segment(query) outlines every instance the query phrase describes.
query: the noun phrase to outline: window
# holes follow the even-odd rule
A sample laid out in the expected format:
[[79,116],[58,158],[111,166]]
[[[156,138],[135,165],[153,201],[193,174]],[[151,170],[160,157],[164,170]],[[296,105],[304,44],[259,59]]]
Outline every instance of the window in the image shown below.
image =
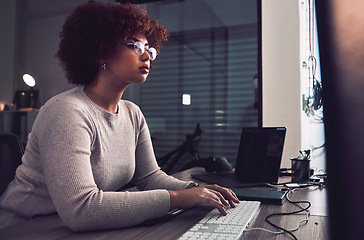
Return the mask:
[[[138,86],[138,104],[146,117],[152,136],[155,153],[158,158],[179,147],[186,140],[186,135],[193,134],[195,128],[199,123],[203,133],[200,140],[194,143],[201,158],[224,156],[234,165],[236,159],[240,137],[242,127],[258,127],[258,112],[255,95],[254,78],[258,72],[258,38],[257,5],[255,0],[236,0],[222,1],[186,0],[184,1],[165,1],[145,4],[149,14],[158,18],[162,24],[166,26],[170,33],[169,40],[164,45],[152,71],[146,83]],[[192,159],[187,152],[178,162],[172,171],[176,171]]]

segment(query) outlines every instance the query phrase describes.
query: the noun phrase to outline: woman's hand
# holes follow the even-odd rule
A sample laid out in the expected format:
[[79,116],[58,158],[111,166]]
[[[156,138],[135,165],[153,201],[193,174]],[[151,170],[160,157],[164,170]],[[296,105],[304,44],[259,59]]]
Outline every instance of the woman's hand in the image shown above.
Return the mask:
[[210,205],[215,207],[219,210],[222,215],[226,215],[227,214],[223,206],[228,206],[235,207],[234,203],[238,203],[239,201],[237,197],[233,191],[227,188],[222,187],[217,185],[207,185],[205,186],[193,187],[193,188],[176,191],[168,191],[170,195],[170,210],[178,208],[186,209],[201,204],[205,204]]

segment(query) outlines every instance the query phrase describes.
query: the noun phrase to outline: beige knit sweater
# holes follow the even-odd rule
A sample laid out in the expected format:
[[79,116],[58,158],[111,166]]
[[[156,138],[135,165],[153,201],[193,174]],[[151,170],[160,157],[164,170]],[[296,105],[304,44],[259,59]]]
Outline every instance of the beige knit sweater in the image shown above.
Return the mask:
[[[84,92],[83,87],[77,87],[52,98],[42,107],[33,126],[21,165],[17,170],[15,178],[9,185],[8,190],[0,197],[0,229],[16,224],[39,215],[58,213],[60,217],[68,227],[75,231],[119,228],[135,225],[149,219],[162,216],[168,213],[170,203],[169,194],[165,189],[174,190],[185,189],[189,183],[178,180],[162,172],[156,162],[152,146],[150,134],[144,117],[139,108],[132,103],[124,100],[119,102],[118,114],[111,114],[103,110],[90,100]],[[118,192],[117,190],[131,181],[142,191],[133,192]]]

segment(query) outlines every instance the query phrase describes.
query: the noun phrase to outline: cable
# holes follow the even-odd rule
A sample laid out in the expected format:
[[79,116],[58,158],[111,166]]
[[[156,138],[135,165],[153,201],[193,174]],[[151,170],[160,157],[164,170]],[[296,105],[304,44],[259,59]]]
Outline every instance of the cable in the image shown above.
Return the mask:
[[312,151],[317,150],[321,148],[325,147],[325,143],[324,143],[320,146],[319,146],[312,148]]
[[[271,225],[278,229],[280,231],[273,231],[268,229],[262,228],[254,228],[246,229],[246,231],[250,231],[259,230],[278,235],[278,234],[287,233],[294,239],[298,239],[297,238],[292,232],[294,232],[298,230],[303,223],[308,223],[309,219],[310,213],[308,209],[310,208],[311,204],[309,201],[293,201],[289,198],[289,194],[288,192],[286,197],[287,201],[299,207],[301,209],[300,210],[292,212],[284,213],[277,213],[271,214],[266,217],[266,221]],[[304,211],[306,211],[306,218],[302,220],[298,223],[297,227],[292,229],[286,229],[279,226],[269,221],[269,218],[275,216],[291,215],[296,214],[303,212]],[[291,193],[297,189],[290,189]],[[307,204],[307,206],[303,208],[302,204]]]
[[308,83],[307,96],[303,95],[303,110],[307,116],[318,122],[322,123],[324,119],[323,114],[317,112],[323,105],[323,101],[321,81],[316,77],[318,61],[315,56],[317,56],[315,47],[317,43],[316,42],[315,30],[316,24],[315,20],[316,16],[315,7],[315,0],[306,0],[306,22],[308,38],[307,42],[308,44],[308,56],[307,60],[308,72]]
[[[322,87],[320,82],[316,77],[317,64],[317,60],[315,56],[311,55],[308,57],[308,61],[313,63],[312,64],[312,87],[310,83],[309,84],[308,91],[308,95],[309,97],[306,102],[307,107],[311,110],[310,112],[312,116],[316,115],[312,112],[318,110],[322,107],[323,103],[322,96]],[[309,83],[311,78],[311,74],[309,74]],[[311,103],[310,99],[311,100],[313,101]]]
[[[257,230],[265,231],[270,233],[278,235],[279,234],[285,233],[289,234],[292,238],[296,240],[298,238],[292,233],[298,230],[303,223],[308,223],[310,213],[308,209],[311,207],[311,203],[308,201],[292,201],[289,196],[289,195],[290,191],[292,193],[296,189],[290,189],[286,196],[287,201],[299,207],[301,209],[296,211],[285,213],[275,213],[271,214],[266,217],[266,221],[271,225],[279,230],[280,231],[272,231],[268,229],[262,228],[254,228],[246,229],[246,231],[250,231]],[[275,224],[268,219],[274,216],[278,216],[291,215],[300,213],[306,211],[306,218],[302,220],[299,222],[297,227],[292,229],[286,229]],[[303,208],[302,204],[307,204],[307,206]]]
[[[286,232],[282,231],[273,231],[268,229],[262,228],[250,228],[245,230],[248,231],[246,232],[251,231],[258,230],[263,231],[274,234],[278,235]],[[306,215],[306,218],[302,220],[298,223],[297,227],[292,229],[288,229],[288,231],[293,232],[297,231],[300,227],[302,223],[306,222],[307,224],[308,220],[308,219],[310,215],[308,211],[305,215]]]
[[321,145],[316,147],[312,147],[311,149],[300,150],[299,153],[300,153],[302,157],[307,157],[305,158],[310,159],[311,155],[311,151],[312,152],[319,149],[324,148],[326,144],[324,143]]
[[[275,231],[263,228],[249,228],[245,230],[247,232],[257,230],[263,231],[277,235],[285,233],[289,234],[293,239],[297,239],[297,237],[292,233],[299,230],[299,229],[303,223],[307,224],[309,220],[310,214],[309,208],[311,207],[311,202],[304,200],[299,201],[295,201],[291,200],[290,195],[295,191],[300,190],[304,190],[308,189],[314,191],[315,190],[319,189],[319,186],[317,186],[312,190],[311,187],[315,185],[311,184],[310,184],[305,187],[289,188],[286,198],[288,202],[297,206],[300,210],[284,213],[275,213],[271,214],[266,217],[266,220],[269,224],[278,229],[278,231]],[[304,220],[299,221],[297,227],[290,229],[286,229],[275,224],[268,219],[274,216],[281,216],[297,214],[301,213],[302,212],[306,212],[306,216]],[[307,204],[307,206],[303,206],[302,204]],[[274,186],[281,185],[279,184],[275,184]]]
[[[285,213],[275,213],[271,214],[266,217],[266,221],[271,225],[287,233],[293,237],[293,239],[297,240],[296,236],[290,231],[271,222],[269,219],[270,218],[274,216],[280,216],[291,215],[303,212],[304,211],[309,211],[307,210],[311,207],[311,203],[308,201],[292,201],[287,194],[286,198],[288,202],[289,202],[296,205],[299,204],[305,203],[308,204],[306,208],[303,208],[302,205],[300,205],[298,206],[302,209],[296,211]],[[307,220],[308,222],[308,219]]]
[[274,227],[281,230],[286,233],[292,236],[293,239],[297,240],[297,237],[290,231],[273,223],[269,220],[270,217],[275,216],[289,215],[292,213],[273,213],[275,214],[268,215],[266,219],[267,222]]

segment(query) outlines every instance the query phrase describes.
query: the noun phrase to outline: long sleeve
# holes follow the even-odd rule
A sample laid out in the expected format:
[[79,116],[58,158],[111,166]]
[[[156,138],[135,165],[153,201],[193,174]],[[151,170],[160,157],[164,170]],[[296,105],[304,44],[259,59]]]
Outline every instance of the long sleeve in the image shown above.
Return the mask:
[[[164,214],[168,211],[169,203],[169,194],[164,190],[132,193],[124,192],[112,192],[114,183],[109,180],[107,176],[99,176],[97,185],[95,181],[92,168],[104,175],[123,174],[122,170],[117,173],[112,172],[118,166],[105,166],[105,162],[96,160],[95,166],[92,166],[90,161],[91,155],[90,147],[94,140],[91,132],[92,126],[86,126],[83,112],[77,113],[73,112],[71,116],[64,116],[65,124],[58,123],[56,117],[50,121],[60,128],[58,129],[42,125],[47,132],[43,131],[40,138],[40,147],[43,151],[42,158],[42,166],[44,173],[45,181],[51,197],[60,216],[69,227],[74,230],[82,230],[97,229],[132,226],[146,219]],[[113,148],[107,144],[103,146],[100,142],[100,148]],[[79,126],[66,129],[66,126],[74,126],[79,124]],[[104,151],[104,156],[111,153],[108,151]],[[129,160],[134,160],[131,156]],[[125,177],[129,174],[125,172]],[[128,147],[132,148],[129,143]]]
[[[1,209],[24,218],[29,218],[39,215],[57,212],[68,227],[75,231],[119,228],[132,226],[149,219],[165,215],[169,209],[169,194],[164,188],[178,190],[186,187],[188,183],[173,178],[162,172],[155,161],[149,133],[145,120],[138,107],[131,103],[123,101],[119,104],[119,114],[111,114],[104,111],[94,104],[84,93],[82,88],[76,88],[51,99],[40,111],[33,127],[23,159],[23,164],[18,168],[15,180],[1,199],[0,204]],[[138,184],[139,189],[144,190],[137,192],[116,192],[123,186],[132,180]]]
[[150,133],[143,116],[141,116],[141,132],[139,136],[136,151],[136,169],[135,174],[133,180],[134,182],[140,190],[160,189],[177,190],[186,188],[189,182],[181,181],[163,172],[157,164],[154,153],[151,140]]

